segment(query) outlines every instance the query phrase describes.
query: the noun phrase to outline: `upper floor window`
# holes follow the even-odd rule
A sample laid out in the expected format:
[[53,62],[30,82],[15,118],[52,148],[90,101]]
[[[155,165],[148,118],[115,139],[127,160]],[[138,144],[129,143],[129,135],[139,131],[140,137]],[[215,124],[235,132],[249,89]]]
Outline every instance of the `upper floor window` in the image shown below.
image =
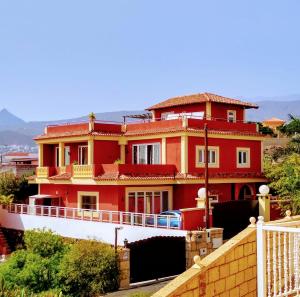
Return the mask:
[[250,148],[237,148],[237,167],[240,168],[249,168],[250,166]]
[[59,147],[57,147],[59,146],[55,147],[55,166],[58,167],[59,167]]
[[88,146],[86,145],[82,145],[78,147],[78,161],[79,165],[84,165],[88,164]]
[[[209,146],[208,149],[208,166],[218,168],[219,166],[219,147]],[[205,147],[203,146],[196,146],[196,167],[204,167],[205,165]]]
[[65,166],[71,165],[70,164],[70,146],[65,146],[64,151],[65,149]]
[[169,116],[174,114],[174,112],[172,111],[170,112],[165,112],[161,113],[161,120],[167,120],[171,117]]
[[143,144],[133,145],[133,164],[160,164],[160,146],[159,142],[154,144]]
[[234,110],[228,110],[227,113],[227,121],[230,122],[236,122],[236,111]]

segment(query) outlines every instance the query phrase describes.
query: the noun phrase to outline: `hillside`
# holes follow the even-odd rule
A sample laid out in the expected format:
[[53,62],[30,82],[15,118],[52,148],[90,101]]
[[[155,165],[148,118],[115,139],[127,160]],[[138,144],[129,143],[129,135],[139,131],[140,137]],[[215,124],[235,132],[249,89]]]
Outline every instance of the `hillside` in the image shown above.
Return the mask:
[[[10,145],[13,144],[20,144],[33,145],[32,137],[42,133],[44,128],[46,125],[87,120],[87,116],[63,120],[53,121],[38,121],[26,122],[11,113],[5,109],[0,111],[0,144]],[[275,117],[287,120],[289,115],[287,114],[300,115],[300,95],[295,95],[291,96],[266,98],[256,98],[259,100],[254,102],[259,106],[259,109],[247,110],[247,120],[252,121],[261,121],[268,118]],[[137,114],[145,112],[143,111],[118,111],[116,112],[112,112],[96,113],[96,118],[99,120],[120,122],[124,121],[122,116],[130,114]],[[247,100],[253,102],[255,100]]]

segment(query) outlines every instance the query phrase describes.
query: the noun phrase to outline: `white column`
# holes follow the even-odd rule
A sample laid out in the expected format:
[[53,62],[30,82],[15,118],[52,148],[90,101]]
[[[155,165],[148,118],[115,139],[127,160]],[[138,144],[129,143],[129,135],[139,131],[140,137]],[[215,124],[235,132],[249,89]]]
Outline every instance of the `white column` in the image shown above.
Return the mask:
[[267,284],[266,277],[266,252],[265,235],[265,231],[263,230],[264,220],[264,219],[262,216],[258,217],[257,228],[257,296],[259,297],[263,297],[267,296],[266,293]]
[[188,138],[185,134],[184,136],[181,136],[181,173],[185,173],[184,174],[188,173]]

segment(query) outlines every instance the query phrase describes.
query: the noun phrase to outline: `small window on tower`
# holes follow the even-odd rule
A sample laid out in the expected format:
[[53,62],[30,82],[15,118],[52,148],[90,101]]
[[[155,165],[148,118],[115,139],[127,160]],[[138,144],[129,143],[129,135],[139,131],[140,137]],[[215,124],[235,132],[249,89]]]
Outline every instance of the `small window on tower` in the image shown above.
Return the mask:
[[228,110],[227,113],[227,121],[230,122],[236,122],[236,111],[234,110]]

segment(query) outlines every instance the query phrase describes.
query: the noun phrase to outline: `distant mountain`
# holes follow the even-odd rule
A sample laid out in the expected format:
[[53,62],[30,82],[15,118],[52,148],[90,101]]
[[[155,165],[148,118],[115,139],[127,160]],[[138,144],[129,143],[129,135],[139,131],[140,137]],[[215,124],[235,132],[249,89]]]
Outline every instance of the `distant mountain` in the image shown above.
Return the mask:
[[[88,116],[70,119],[53,121],[38,121],[26,122],[4,109],[0,111],[0,144],[7,144],[5,145],[16,144],[33,145],[34,143],[32,140],[33,136],[40,134],[43,132],[45,126],[53,124],[57,124],[88,120]],[[251,109],[247,110],[247,120],[252,121],[261,121],[273,117],[277,117],[286,120],[288,119],[288,114],[292,114],[296,116],[300,116],[300,95],[290,95],[292,96],[264,97],[260,97],[250,100],[244,97],[242,100],[255,102],[259,107],[259,109]],[[130,114],[138,114],[145,113],[145,111],[138,110],[140,111],[122,111],[98,113],[96,115],[97,120],[101,120],[115,122],[123,122],[123,116]]]
[[257,109],[253,109],[247,110],[247,120],[252,121],[262,121],[266,119],[268,119],[272,117],[276,117],[284,120],[288,120],[288,114],[292,114],[295,116],[300,116],[300,97],[299,100],[295,101],[262,101],[254,102],[260,107]]
[[20,126],[22,126],[26,122],[11,113],[6,109],[2,109],[0,112],[0,125],[1,129],[8,128],[12,127],[13,128]]
[[9,130],[4,130],[6,131],[0,131],[0,145],[25,145],[34,146],[35,144],[32,138],[32,136],[25,135],[18,132]]

